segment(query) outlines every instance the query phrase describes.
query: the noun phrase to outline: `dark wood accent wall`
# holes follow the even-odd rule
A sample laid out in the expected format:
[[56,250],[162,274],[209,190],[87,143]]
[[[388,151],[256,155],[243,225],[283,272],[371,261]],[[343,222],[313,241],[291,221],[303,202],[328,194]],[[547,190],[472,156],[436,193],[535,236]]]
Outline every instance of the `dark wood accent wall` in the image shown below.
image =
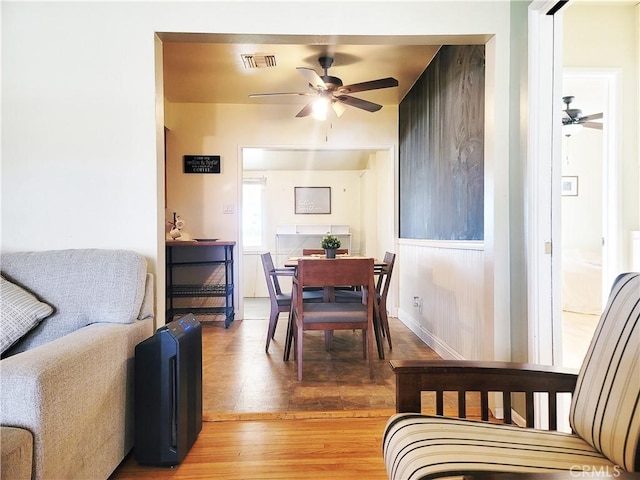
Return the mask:
[[466,46],[443,46],[401,103],[399,109],[400,238],[448,240],[484,240],[484,116],[485,50],[483,45]]

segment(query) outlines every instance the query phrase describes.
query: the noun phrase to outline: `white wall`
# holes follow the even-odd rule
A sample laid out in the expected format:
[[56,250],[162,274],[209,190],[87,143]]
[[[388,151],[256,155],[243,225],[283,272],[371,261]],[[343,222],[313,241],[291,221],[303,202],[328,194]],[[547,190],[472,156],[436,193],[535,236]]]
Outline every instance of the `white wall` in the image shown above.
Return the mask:
[[[288,241],[281,239],[276,246],[276,235],[277,227],[283,225],[349,225],[352,236],[351,252],[359,253],[364,232],[361,229],[361,171],[349,170],[345,171],[250,171],[243,174],[247,178],[265,178],[265,206],[264,210],[266,218],[265,245],[260,251],[243,251],[242,291],[238,293],[246,297],[268,297],[261,261],[259,255],[266,251],[270,251],[277,266],[288,257],[292,247],[320,248],[319,238],[315,243],[311,240],[302,246],[299,240]],[[331,214],[296,215],[294,208],[294,186],[322,186],[331,188]],[[288,287],[288,282],[283,282],[283,287]],[[346,243],[341,248],[349,248]]]
[[[103,2],[2,2],[2,251],[82,247],[130,248],[145,253],[162,286],[164,282],[164,197],[159,187],[163,172],[162,155],[158,158],[158,133],[164,122],[162,106],[157,106],[155,32],[195,32],[261,34],[282,33],[314,36],[343,34],[385,36],[385,41],[414,43],[425,36],[483,34],[492,39],[488,61],[487,160],[491,177],[486,192],[488,213],[484,276],[477,285],[490,299],[484,315],[498,326],[509,323],[509,294],[502,287],[510,283],[508,247],[509,126],[510,56],[510,4],[504,1],[416,2],[340,2],[339,15],[324,2],[252,3],[238,2]],[[220,133],[240,115],[245,121],[236,123],[237,132],[254,132],[253,142],[264,144],[318,143],[321,139],[292,125],[279,132],[288,137],[275,139],[264,129],[269,113],[253,118],[238,114],[245,106],[217,106],[209,118],[206,105],[191,109],[208,116],[210,131],[202,137],[202,149],[223,155],[223,168],[219,194],[221,201],[239,205],[237,164],[238,136],[226,137]],[[219,212],[203,220],[208,230],[234,239],[238,232],[234,217]],[[397,134],[381,125],[376,144],[385,147],[397,145]],[[358,131],[336,132],[336,143],[349,144],[360,136]],[[159,319],[163,320],[164,301],[159,294],[157,301]]]

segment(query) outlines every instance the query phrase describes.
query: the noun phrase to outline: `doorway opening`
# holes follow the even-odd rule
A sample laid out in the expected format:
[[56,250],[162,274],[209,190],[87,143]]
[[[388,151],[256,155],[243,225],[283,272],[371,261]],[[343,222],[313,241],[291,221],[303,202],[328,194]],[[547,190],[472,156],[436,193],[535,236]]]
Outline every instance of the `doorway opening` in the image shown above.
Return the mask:
[[561,264],[562,332],[563,344],[562,365],[579,369],[606,301],[609,289],[618,271],[617,267],[619,250],[616,225],[618,221],[617,200],[618,195],[615,140],[616,94],[616,73],[612,71],[564,69],[562,96],[573,95],[575,108],[581,108],[583,116],[603,112],[602,128],[582,128],[570,135],[563,135],[561,173],[568,188],[561,193]]
[[[240,148],[241,166],[238,183],[242,191],[240,198],[244,198],[245,189],[260,184],[264,201],[261,217],[253,221],[260,223],[262,237],[260,242],[251,241],[254,245],[244,244],[244,231],[239,239],[239,250],[241,254],[240,308],[242,318],[256,317],[256,311],[251,305],[264,305],[268,294],[260,254],[270,251],[277,267],[289,256],[301,255],[303,248],[319,248],[319,239],[328,227],[340,228],[351,253],[368,255],[378,258],[393,247],[395,217],[393,149],[386,147],[366,147],[347,149],[325,149],[314,147],[246,147]],[[295,187],[330,187],[330,213],[312,214],[295,213]],[[244,224],[246,208],[241,204],[238,225]],[[284,290],[290,285],[283,285]]]

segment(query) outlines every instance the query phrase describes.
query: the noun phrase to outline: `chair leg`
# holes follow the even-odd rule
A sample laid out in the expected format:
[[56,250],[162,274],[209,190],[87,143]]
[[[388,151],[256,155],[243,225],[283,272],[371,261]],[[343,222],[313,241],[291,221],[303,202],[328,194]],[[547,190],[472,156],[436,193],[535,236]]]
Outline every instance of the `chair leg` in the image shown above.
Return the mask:
[[302,381],[302,375],[303,353],[303,329],[298,327],[296,328],[297,332],[296,338],[297,356],[298,378],[299,381]]
[[271,341],[274,337],[278,319],[279,313],[278,311],[272,311],[270,315],[266,343],[265,348],[265,352],[268,353],[269,347]]
[[380,309],[376,301],[374,305],[373,320],[373,326],[376,344],[379,358],[384,360],[385,356],[382,338],[383,330],[382,322],[380,314]]
[[326,330],[324,331],[325,345],[325,349],[328,353],[331,349],[333,338],[333,330]]
[[367,338],[366,344],[367,352],[367,357],[369,365],[369,373],[370,379],[374,379],[374,366],[373,359],[374,337],[374,332],[370,329],[365,330],[365,335]]
[[382,322],[382,327],[385,333],[385,335],[387,339],[388,345],[390,350],[392,350],[392,343],[389,324],[387,310],[386,312],[386,308],[380,310]]
[[290,357],[290,353],[293,340],[293,332],[294,334],[293,325],[293,316],[290,310],[288,318],[286,337],[285,344],[283,359],[284,361],[288,361]]

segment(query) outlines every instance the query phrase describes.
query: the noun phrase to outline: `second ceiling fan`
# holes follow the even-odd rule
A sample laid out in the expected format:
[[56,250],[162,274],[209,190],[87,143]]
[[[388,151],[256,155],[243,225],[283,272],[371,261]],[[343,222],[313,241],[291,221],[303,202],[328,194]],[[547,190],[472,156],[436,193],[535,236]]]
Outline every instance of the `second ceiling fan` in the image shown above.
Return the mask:
[[571,108],[571,104],[575,98],[574,96],[563,96],[563,103],[565,103],[566,107],[563,111],[563,119],[562,117],[563,126],[576,125],[580,125],[589,128],[603,130],[603,124],[599,122],[594,122],[593,120],[603,119],[603,113],[598,113],[587,115],[583,115],[581,109]]
[[351,96],[350,94],[360,92],[393,87],[397,87],[399,83],[395,78],[390,77],[358,83],[347,85],[343,85],[342,79],[328,75],[328,70],[333,63],[333,57],[327,56],[320,56],[319,62],[324,71],[322,76],[318,75],[313,69],[305,67],[297,67],[297,69],[309,83],[310,91],[304,92],[262,93],[248,95],[252,98],[274,96],[313,96],[317,97],[303,108],[295,117],[303,117],[311,115],[317,118],[326,117],[326,111],[330,105],[339,118],[349,106],[362,109],[372,113],[381,109],[382,105]]

